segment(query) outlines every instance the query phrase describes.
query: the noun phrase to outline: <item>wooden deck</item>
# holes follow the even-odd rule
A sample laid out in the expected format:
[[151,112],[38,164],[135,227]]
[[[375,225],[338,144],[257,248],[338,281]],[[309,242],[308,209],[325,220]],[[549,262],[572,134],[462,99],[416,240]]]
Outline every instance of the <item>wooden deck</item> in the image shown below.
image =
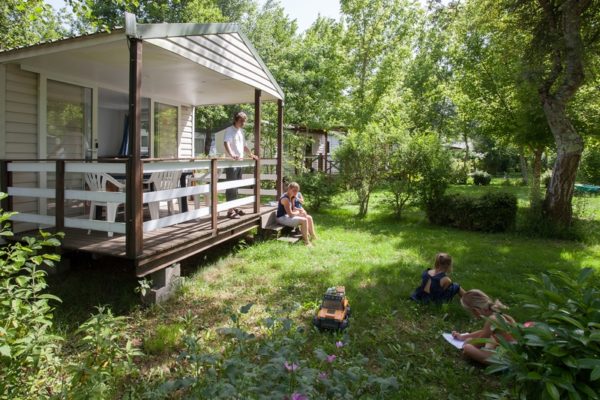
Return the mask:
[[[276,209],[271,206],[262,206],[258,214],[252,213],[252,207],[242,208],[247,213],[239,219],[228,219],[224,212],[220,213],[216,232],[212,231],[210,218],[199,219],[155,230],[144,234],[144,249],[142,255],[136,259],[128,260],[134,264],[137,276],[143,276],[168,266],[178,261],[199,253],[228,240],[238,237],[252,229],[261,226],[261,217],[269,214]],[[88,235],[85,230],[70,228],[64,228],[65,237],[62,241],[62,250],[67,251],[77,251],[120,258],[127,260],[125,242],[125,235],[116,234],[112,237],[108,237],[106,232],[97,232],[93,231]],[[35,232],[25,232],[16,235],[15,239],[27,235],[35,234]]]

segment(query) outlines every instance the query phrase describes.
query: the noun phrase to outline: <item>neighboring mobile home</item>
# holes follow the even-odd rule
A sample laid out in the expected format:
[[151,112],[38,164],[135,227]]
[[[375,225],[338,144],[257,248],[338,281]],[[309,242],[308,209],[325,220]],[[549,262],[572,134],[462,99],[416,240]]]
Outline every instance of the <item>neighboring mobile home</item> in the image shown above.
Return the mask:
[[[16,232],[42,228],[66,232],[63,247],[120,257],[133,261],[140,277],[258,226],[262,213],[271,211],[261,205],[260,193],[274,195],[281,192],[283,93],[249,41],[235,24],[137,24],[133,15],[126,16],[126,28],[76,37],[0,52],[0,191],[9,192],[9,198],[3,201],[2,208],[20,212],[12,218]],[[255,103],[254,143],[258,143],[255,153],[260,154],[261,101],[277,101],[278,107],[278,159],[240,161],[194,158],[195,107],[205,105]],[[144,205],[179,201],[179,212],[171,216],[162,211],[150,220]],[[217,182],[223,168],[239,165],[247,169],[245,179],[232,182]],[[232,202],[219,202],[218,193],[233,187],[244,187],[253,194]],[[244,221],[219,221],[219,214],[233,207],[250,207]],[[146,182],[168,173],[181,179],[175,186],[156,187],[151,192]],[[264,175],[275,181],[276,190],[260,190],[261,170],[265,165],[278,172]],[[188,207],[187,200],[199,196],[204,198],[203,206]],[[100,186],[115,182],[112,188],[92,188],[90,177],[99,178]],[[89,210],[91,204],[106,209],[106,218]],[[124,211],[111,219],[109,209],[124,205]],[[187,229],[185,236],[173,236]],[[249,169],[253,171],[253,178],[247,178]]]

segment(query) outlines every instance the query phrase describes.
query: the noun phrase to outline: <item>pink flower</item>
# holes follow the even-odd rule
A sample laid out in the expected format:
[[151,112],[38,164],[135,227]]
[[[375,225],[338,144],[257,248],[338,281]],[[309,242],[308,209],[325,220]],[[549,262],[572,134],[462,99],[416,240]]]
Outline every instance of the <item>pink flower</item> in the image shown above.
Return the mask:
[[344,346],[344,343],[341,341],[337,341],[335,345],[336,345],[337,348],[340,348]]
[[326,356],[326,361],[329,363],[331,363],[338,357],[334,354],[333,354]]
[[318,378],[322,380],[326,380],[328,378],[328,374],[325,372],[320,372],[318,376]]
[[529,328],[535,326],[535,322],[531,321],[528,321],[523,324],[523,325],[525,328]]
[[291,397],[291,400],[308,400],[308,397],[300,393],[293,393]]
[[293,363],[290,364],[288,361],[285,361],[284,364],[285,369],[289,372],[293,372],[297,370],[299,366],[297,364]]

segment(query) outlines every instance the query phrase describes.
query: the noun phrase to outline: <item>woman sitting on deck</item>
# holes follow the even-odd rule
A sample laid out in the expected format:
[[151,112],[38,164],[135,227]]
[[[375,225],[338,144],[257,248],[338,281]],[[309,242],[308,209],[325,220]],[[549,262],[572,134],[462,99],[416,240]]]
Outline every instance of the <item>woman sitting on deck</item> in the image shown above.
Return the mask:
[[316,235],[314,227],[314,223],[312,217],[306,213],[305,209],[297,209],[295,206],[296,197],[300,189],[299,184],[295,182],[293,182],[288,185],[286,193],[279,199],[276,215],[278,224],[294,228],[300,225],[301,232],[304,243],[309,246],[311,245],[309,238],[316,239]]

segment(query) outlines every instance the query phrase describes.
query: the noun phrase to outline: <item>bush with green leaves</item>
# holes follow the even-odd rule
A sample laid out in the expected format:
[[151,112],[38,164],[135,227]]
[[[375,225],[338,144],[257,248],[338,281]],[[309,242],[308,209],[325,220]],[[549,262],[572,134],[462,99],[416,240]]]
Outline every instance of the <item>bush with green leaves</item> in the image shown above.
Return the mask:
[[541,176],[541,181],[544,187],[547,188],[549,187],[552,177],[552,170],[547,170],[543,172]]
[[455,227],[460,229],[490,232],[501,232],[509,230],[515,226],[517,211],[517,199],[515,195],[511,193],[500,193],[489,192],[480,197],[469,196],[460,194],[453,194],[442,197],[440,201],[428,208],[427,214],[430,222],[435,224]]
[[594,141],[590,140],[583,153],[579,169],[578,170],[578,180],[584,183],[596,185],[600,185],[600,141]]
[[426,204],[444,192],[451,176],[447,171],[447,168],[438,168],[450,160],[448,155],[434,135],[425,134],[412,136],[408,135],[397,143],[392,144],[387,165],[386,183],[393,196],[391,200],[396,215],[400,216],[406,205],[420,203]]
[[387,144],[383,134],[383,129],[378,125],[373,123],[368,125],[364,130],[358,131],[351,131],[348,136],[337,150],[334,155],[340,166],[341,177],[343,182],[346,186],[357,194],[359,205],[359,211],[358,216],[362,218],[367,215],[371,192],[381,184],[385,173],[385,166],[387,158]]
[[68,367],[69,376],[68,391],[70,397],[77,398],[113,398],[116,391],[120,389],[124,391],[128,388],[120,388],[121,380],[134,374],[137,368],[133,362],[134,357],[142,355],[141,351],[133,345],[126,332],[126,317],[115,317],[109,308],[99,306],[96,313],[78,327],[76,334],[80,337],[75,347],[78,355]]
[[[184,340],[184,348],[179,357],[181,368],[179,377],[168,381],[146,393],[145,398],[170,398],[174,396],[190,398],[231,399],[289,399],[330,398],[334,399],[351,398],[384,398],[392,396],[398,388],[397,378],[390,376],[382,377],[369,372],[367,368],[368,359],[360,354],[352,354],[345,339],[311,350],[307,348],[307,333],[289,318],[276,316],[264,319],[256,331],[261,333],[258,337],[249,331],[244,319],[253,304],[248,304],[230,316],[232,325],[218,330],[223,338],[224,352],[203,346],[199,333],[192,329],[187,331]],[[327,336],[332,342],[335,336]]]
[[491,182],[491,175],[488,173],[484,171],[476,171],[471,174],[471,177],[472,175],[474,185],[482,186],[486,186],[490,184]]
[[509,343],[499,337],[501,345],[496,354],[489,360],[493,363],[488,369],[489,373],[502,372],[502,378],[509,383],[509,392],[504,394],[518,399],[600,399],[600,289],[597,276],[591,268],[584,268],[576,278],[562,272],[551,272],[530,278],[534,287],[530,295],[523,297],[524,307],[531,311],[530,323],[509,326],[498,319],[499,328],[508,331],[516,339],[516,343]]
[[[39,238],[25,237],[20,241],[0,247],[0,322],[0,398],[37,398],[47,391],[56,375],[54,372],[58,366],[57,354],[60,338],[52,333],[52,301],[60,301],[57,297],[44,293],[47,287],[46,278],[47,273],[43,268],[51,268],[61,258],[56,254],[46,253],[47,249],[59,246],[59,236],[39,231]],[[8,220],[14,214],[0,210],[0,237],[13,237]],[[6,198],[6,194],[0,193],[0,199]]]
[[398,143],[393,144],[390,151],[386,174],[386,183],[393,196],[392,204],[396,213],[399,217],[403,209],[407,204],[420,204],[426,207],[442,196],[452,178],[452,171],[448,170],[447,166],[451,161],[449,151],[444,148],[435,134],[419,134],[412,136],[407,136]]
[[317,211],[324,205],[329,204],[332,198],[340,191],[340,187],[338,177],[333,175],[329,175],[322,172],[313,172],[296,176],[294,179],[299,183],[301,192],[305,199],[305,207],[310,208],[311,211]]

